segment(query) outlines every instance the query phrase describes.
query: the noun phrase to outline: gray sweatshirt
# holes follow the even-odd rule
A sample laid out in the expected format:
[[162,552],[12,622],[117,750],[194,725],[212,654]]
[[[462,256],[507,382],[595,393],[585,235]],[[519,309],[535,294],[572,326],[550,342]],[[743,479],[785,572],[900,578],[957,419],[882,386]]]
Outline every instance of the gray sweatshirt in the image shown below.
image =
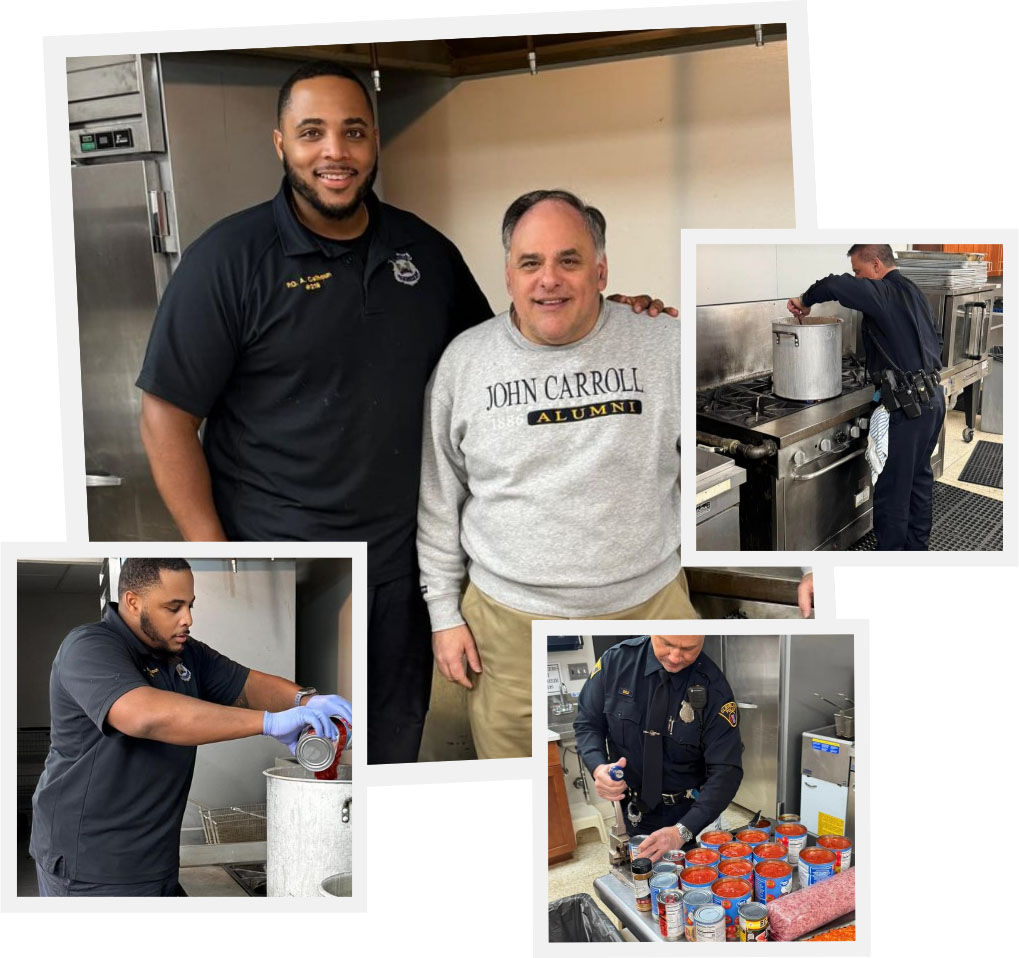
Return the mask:
[[461,624],[459,597],[465,570],[478,589],[507,606],[529,613],[577,618],[619,611],[649,599],[679,573],[680,324],[676,319],[633,314],[629,307],[605,301],[594,329],[582,340],[563,346],[542,346],[525,339],[505,312],[461,334],[447,348],[430,380],[426,396],[417,544],[422,585],[434,632]]

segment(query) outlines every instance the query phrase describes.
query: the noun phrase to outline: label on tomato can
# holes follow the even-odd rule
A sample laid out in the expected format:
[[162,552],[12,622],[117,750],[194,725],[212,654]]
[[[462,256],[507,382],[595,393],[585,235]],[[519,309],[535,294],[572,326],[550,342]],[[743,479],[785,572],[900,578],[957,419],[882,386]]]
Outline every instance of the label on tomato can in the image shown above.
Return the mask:
[[706,941],[717,942],[724,942],[726,938],[725,912],[721,906],[712,904],[699,907],[694,914],[695,935],[694,940],[700,942]]
[[817,842],[818,846],[830,849],[836,852],[836,865],[835,870],[837,874],[851,866],[852,846],[851,840],[844,836],[838,835],[823,835],[818,837]]
[[660,934],[666,941],[679,941],[684,935],[683,893],[676,887],[660,891],[658,899],[658,915]]
[[775,839],[787,848],[788,854],[788,861],[793,864],[797,864],[800,851],[806,846],[808,838],[807,827],[798,823],[781,823],[775,826]]
[[640,846],[650,835],[644,834],[638,834],[630,837],[628,841],[628,846],[631,862],[637,859],[637,850]]
[[743,879],[722,877],[712,885],[713,903],[721,906],[724,910],[725,936],[726,940],[733,941],[737,940],[739,907],[743,904],[750,901],[752,893],[751,883]]
[[678,888],[679,884],[678,875],[674,872],[661,872],[653,874],[649,883],[651,892],[651,909],[653,916],[658,917],[659,911],[659,899],[662,892],[672,888]]
[[782,861],[763,861],[754,866],[754,896],[758,902],[764,904],[789,892],[794,868],[790,863]]
[[767,941],[768,913],[766,905],[756,902],[747,902],[739,907],[739,933],[738,940],[744,942]]
[[811,848],[805,848],[799,853],[798,868],[799,882],[801,888],[816,884],[834,875],[838,856],[835,851],[822,847],[816,846]]
[[695,941],[695,926],[694,917],[697,909],[705,905],[713,905],[713,898],[710,890],[692,890],[684,893],[683,900],[684,928],[687,941]]

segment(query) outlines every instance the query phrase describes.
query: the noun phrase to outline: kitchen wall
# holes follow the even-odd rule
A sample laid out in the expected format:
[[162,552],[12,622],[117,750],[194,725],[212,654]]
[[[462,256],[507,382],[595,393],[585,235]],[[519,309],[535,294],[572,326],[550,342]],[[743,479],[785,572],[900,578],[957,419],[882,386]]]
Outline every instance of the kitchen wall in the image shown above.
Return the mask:
[[[293,679],[295,674],[295,560],[239,559],[234,573],[229,560],[190,559],[195,579],[194,636],[247,667]],[[211,807],[265,802],[265,779],[260,772],[274,764],[276,756],[289,755],[286,748],[271,738],[256,736],[234,741],[204,745],[199,748],[190,798]],[[190,814],[184,825],[194,824]]]
[[48,727],[50,723],[49,702],[49,680],[52,662],[61,643],[71,629],[86,623],[98,621],[101,617],[99,581],[97,572],[95,586],[91,594],[43,593],[20,593],[17,598],[17,727]]
[[325,692],[335,692],[350,700],[352,695],[351,655],[352,645],[350,608],[352,581],[352,562],[345,557],[299,560],[309,567],[307,575],[298,577],[296,633],[297,640],[296,681],[304,685],[311,685]]
[[697,306],[784,299],[799,295],[816,280],[831,273],[851,272],[846,252],[849,244],[805,245],[790,244],[774,245],[759,244],[697,245]]
[[793,227],[793,187],[786,43],[778,41],[764,45],[714,48],[538,71],[454,81],[388,72],[379,110],[386,201],[417,213],[456,242],[495,310],[507,308],[499,227],[507,205],[519,194],[535,188],[566,187],[604,211],[608,222],[609,291],[652,292],[678,306],[681,227]]
[[[572,695],[581,691],[586,679],[569,680],[569,665],[582,662],[587,665],[589,674],[593,671],[596,660],[591,636],[583,636],[583,648],[579,650],[547,653],[547,664],[558,664],[563,681],[567,688],[566,699],[570,702],[576,702]],[[583,788],[575,788],[573,783],[580,774],[581,764],[579,758],[573,751],[576,742],[570,734],[560,742],[560,755],[565,773],[566,792],[573,812],[586,803]],[[596,794],[588,772],[584,770],[590,792],[590,805],[599,809],[605,818],[613,813],[612,803],[601,800]],[[534,720],[541,721],[547,718],[547,713],[544,717],[536,715]],[[576,713],[572,713],[571,720],[576,717]]]

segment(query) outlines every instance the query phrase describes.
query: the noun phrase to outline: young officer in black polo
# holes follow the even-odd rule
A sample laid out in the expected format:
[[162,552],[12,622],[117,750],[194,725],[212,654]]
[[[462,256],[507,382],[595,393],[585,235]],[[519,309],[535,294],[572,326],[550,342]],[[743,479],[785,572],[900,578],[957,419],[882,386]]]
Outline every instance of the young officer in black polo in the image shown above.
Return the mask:
[[880,401],[890,409],[887,458],[874,489],[874,529],[879,550],[918,551],[927,550],[932,524],[933,471],[930,463],[946,413],[944,393],[940,386],[920,389],[914,409],[897,408],[884,374],[890,370],[897,385],[941,370],[942,338],[936,330],[928,301],[920,289],[898,271],[890,245],[856,244],[848,252],[854,275],[830,275],[814,283],[801,297],[790,299],[786,307],[795,315],[808,315],[812,305],[833,300],[863,313],[863,339],[867,372],[875,384],[885,380]]
[[[734,797],[742,780],[742,744],[738,728],[738,711],[731,688],[718,667],[702,652],[704,636],[646,635],[622,641],[603,654],[581,692],[574,727],[578,751],[593,778],[598,795],[607,801],[622,801],[629,834],[650,834],[637,853],[656,862],[667,848],[679,849],[719,817]],[[609,776],[610,762],[623,767],[624,778],[618,781]],[[696,789],[696,798],[687,793]]]
[[180,828],[192,779],[197,745],[262,734],[274,736],[293,750],[300,734],[309,725],[333,739],[338,735],[330,715],[351,719],[350,704],[336,695],[318,695],[283,678],[247,669],[190,636],[194,581],[187,562],[180,559],[126,559],[119,580],[119,604],[108,608],[101,622],[77,627],[62,641],[50,675],[51,747],[34,796],[30,853],[36,862],[40,896],[175,896],[178,892]]

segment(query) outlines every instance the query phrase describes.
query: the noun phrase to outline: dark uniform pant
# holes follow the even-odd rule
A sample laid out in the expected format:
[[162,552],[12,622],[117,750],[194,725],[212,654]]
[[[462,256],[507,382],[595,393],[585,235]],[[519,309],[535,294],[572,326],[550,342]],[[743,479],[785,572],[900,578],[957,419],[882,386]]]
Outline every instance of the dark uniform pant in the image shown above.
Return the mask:
[[643,814],[640,821],[635,824],[631,823],[626,815],[628,803],[625,799],[622,803],[622,808],[628,834],[632,836],[636,834],[650,834],[658,829],[678,823],[694,804],[692,800],[687,799],[676,805],[661,805],[649,812]]
[[368,675],[367,760],[369,764],[416,762],[429,703],[433,666],[430,621],[417,576],[406,576],[367,590]]
[[40,897],[177,897],[183,894],[179,886],[177,873],[165,879],[146,882],[116,884],[87,882],[67,878],[46,872],[37,863],[36,870]]
[[932,522],[933,473],[930,460],[936,445],[945,416],[944,394],[938,389],[931,403],[921,406],[921,416],[910,420],[901,410],[893,412],[889,419],[888,456],[874,489],[874,527],[878,550],[910,551],[927,551]]

